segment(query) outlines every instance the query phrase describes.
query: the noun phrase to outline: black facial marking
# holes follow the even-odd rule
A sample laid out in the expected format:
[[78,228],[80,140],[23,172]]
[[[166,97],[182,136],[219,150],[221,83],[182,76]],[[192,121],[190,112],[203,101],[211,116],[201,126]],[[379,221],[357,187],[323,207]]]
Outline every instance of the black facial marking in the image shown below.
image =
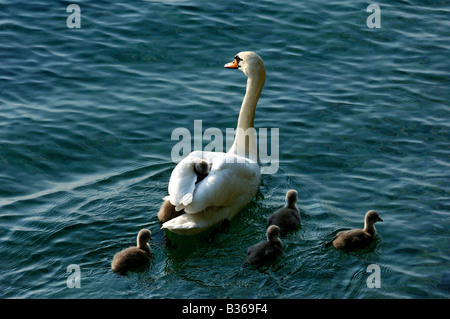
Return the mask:
[[240,66],[239,63],[243,60],[237,55],[236,54],[235,58],[237,62],[238,66]]

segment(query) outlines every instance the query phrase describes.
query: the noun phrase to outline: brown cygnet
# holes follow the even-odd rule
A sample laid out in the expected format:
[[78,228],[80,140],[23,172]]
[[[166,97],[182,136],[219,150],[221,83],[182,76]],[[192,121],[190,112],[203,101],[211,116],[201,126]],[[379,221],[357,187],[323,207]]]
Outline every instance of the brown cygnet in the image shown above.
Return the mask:
[[279,239],[280,233],[280,229],[277,225],[272,225],[268,227],[266,234],[268,241],[262,241],[248,249],[246,261],[252,265],[260,266],[268,262],[274,261],[277,257],[281,255],[283,246],[281,240]]
[[130,247],[115,254],[112,261],[111,266],[112,270],[117,273],[124,274],[129,270],[139,268],[143,266],[149,262],[151,255],[151,251],[150,247],[148,243],[151,239],[151,232],[147,229],[141,229],[137,237],[137,247]]
[[295,230],[299,226],[300,222],[300,215],[298,210],[295,204],[297,200],[297,191],[292,189],[286,193],[286,206],[277,210],[268,217],[268,225],[276,225],[280,227],[281,232],[281,236],[286,236],[287,232]]
[[160,222],[164,223],[167,221],[177,217],[185,213],[184,209],[177,211],[175,210],[175,206],[171,204],[169,200],[165,200],[167,201],[164,201],[160,208],[160,209],[157,214],[157,216],[160,221]]
[[199,159],[194,161],[193,169],[197,176],[197,179],[196,184],[203,180],[209,174],[211,166],[208,162],[202,159]]
[[378,221],[382,222],[383,221],[379,216],[377,212],[373,210],[371,210],[366,213],[365,218],[364,229],[353,229],[351,230],[338,232],[336,236],[329,242],[324,246],[327,247],[333,245],[336,249],[341,250],[349,250],[360,249],[365,248],[371,244],[375,238],[376,232],[374,225]]

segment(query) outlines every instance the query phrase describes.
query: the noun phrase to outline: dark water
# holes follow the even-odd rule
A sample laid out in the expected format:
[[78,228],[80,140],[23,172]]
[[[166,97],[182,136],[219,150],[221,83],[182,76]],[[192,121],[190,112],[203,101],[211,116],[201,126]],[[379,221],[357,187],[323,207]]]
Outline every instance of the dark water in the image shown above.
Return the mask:
[[[381,8],[381,29],[369,29],[366,24],[368,1],[137,1],[120,3],[77,1],[81,9],[81,29],[69,29],[66,24],[68,1],[0,1],[0,298],[448,298],[450,290],[449,245],[450,208],[449,193],[450,117],[449,94],[450,64],[449,1],[377,1]],[[171,236],[177,247],[165,246],[156,216],[173,167],[171,149],[179,140],[170,140],[173,129],[183,127],[193,132],[194,120],[202,120],[203,128],[234,128],[246,84],[243,73],[222,68],[241,50],[254,50],[266,61],[267,80],[256,113],[255,127],[279,128],[279,168],[276,174],[265,175],[256,198],[232,220],[231,225],[213,236],[203,235],[186,238]],[[284,255],[274,264],[258,270],[243,265],[247,248],[264,238],[266,216],[284,203],[284,194],[288,188],[298,189],[303,227],[284,239]],[[339,230],[362,226],[365,211],[375,208],[385,222],[377,224],[377,244],[367,251],[344,254],[321,246]],[[146,268],[123,277],[113,274],[109,266],[114,253],[135,243],[136,233],[144,226],[154,233],[152,263]],[[67,288],[68,266],[75,263],[81,270],[81,288]],[[381,288],[368,288],[369,264],[380,266]]]

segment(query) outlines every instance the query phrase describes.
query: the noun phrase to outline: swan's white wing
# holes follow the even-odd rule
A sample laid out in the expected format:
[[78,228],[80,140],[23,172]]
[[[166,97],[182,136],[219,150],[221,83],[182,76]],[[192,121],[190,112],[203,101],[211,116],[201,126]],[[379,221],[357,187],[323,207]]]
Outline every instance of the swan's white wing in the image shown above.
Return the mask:
[[203,231],[227,218],[231,218],[233,209],[235,207],[210,207],[201,212],[194,214],[184,214],[168,221],[162,224],[162,228],[167,229],[178,234],[183,235],[192,235],[197,234]]
[[255,187],[258,187],[260,180],[260,167],[255,163],[242,157],[238,159],[235,155],[215,153],[211,153],[204,157],[206,160],[212,163],[212,168],[208,176],[202,182],[198,184],[194,194],[192,202],[184,208],[187,213],[197,213],[202,211],[209,207],[227,207],[232,206],[235,202],[240,201],[242,196],[246,197],[248,203],[255,194]]
[[193,168],[193,164],[195,159],[202,158],[202,151],[194,151],[181,161],[177,165],[172,172],[169,182],[169,188],[168,186],[169,195],[163,199],[170,200],[171,204],[174,205],[176,210],[179,211],[192,202],[197,176]]
[[[206,152],[197,151],[192,153],[178,164],[172,173],[169,184],[169,194],[168,198],[177,210],[184,209],[186,213],[191,214],[199,213],[209,207],[226,207],[231,206],[238,201],[245,201],[248,203],[254,195],[260,181],[260,167],[254,162],[245,158],[226,153]],[[193,169],[193,159],[202,158],[211,164],[211,170],[208,175],[200,183],[196,184],[196,175]]]

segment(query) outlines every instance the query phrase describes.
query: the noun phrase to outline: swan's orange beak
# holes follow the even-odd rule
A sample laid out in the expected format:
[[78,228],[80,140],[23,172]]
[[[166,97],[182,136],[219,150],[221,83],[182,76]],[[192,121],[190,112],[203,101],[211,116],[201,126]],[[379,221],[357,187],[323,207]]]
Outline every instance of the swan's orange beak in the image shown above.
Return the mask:
[[228,63],[223,66],[226,68],[233,69],[237,69],[239,65],[238,66],[238,62],[237,59],[232,60],[234,61]]

